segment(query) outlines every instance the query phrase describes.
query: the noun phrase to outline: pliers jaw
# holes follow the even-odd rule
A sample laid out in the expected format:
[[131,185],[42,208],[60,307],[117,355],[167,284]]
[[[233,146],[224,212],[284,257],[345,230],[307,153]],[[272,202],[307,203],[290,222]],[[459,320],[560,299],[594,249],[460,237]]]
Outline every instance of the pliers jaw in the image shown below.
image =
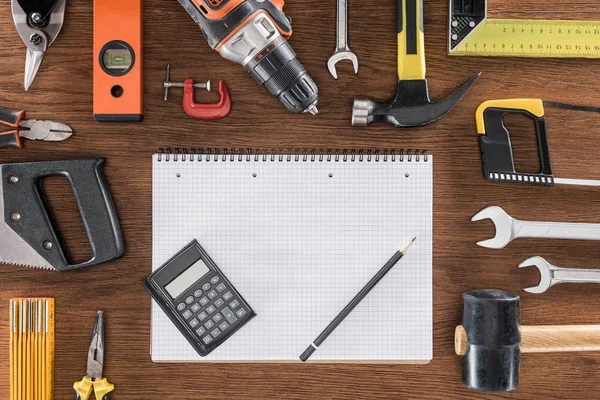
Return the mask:
[[12,0],[12,12],[14,23],[21,38],[27,47],[24,83],[26,91],[35,78],[46,52],[48,47],[52,44],[58,35],[63,25],[66,5],[66,0],[47,0],[43,1],[21,0]]

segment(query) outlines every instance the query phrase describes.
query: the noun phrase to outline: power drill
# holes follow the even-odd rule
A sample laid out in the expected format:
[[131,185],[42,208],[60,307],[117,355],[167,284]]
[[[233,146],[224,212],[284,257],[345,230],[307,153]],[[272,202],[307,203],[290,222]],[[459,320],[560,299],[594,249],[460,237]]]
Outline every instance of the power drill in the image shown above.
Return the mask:
[[296,113],[306,112],[317,115],[318,88],[296,56],[296,54],[287,40],[292,34],[291,20],[283,12],[284,0],[179,0],[180,4],[185,8],[199,26],[209,45],[220,53],[222,57],[245,67],[259,84],[263,85],[284,104],[287,109]]

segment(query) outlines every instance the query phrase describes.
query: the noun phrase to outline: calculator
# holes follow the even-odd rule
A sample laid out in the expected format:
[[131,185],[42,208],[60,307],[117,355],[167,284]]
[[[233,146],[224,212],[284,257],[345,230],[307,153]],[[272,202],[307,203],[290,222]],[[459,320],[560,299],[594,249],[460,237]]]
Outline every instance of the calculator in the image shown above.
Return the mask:
[[249,305],[233,286],[198,242],[194,240],[147,278],[143,283],[146,289],[200,356],[205,356],[214,350],[256,315]]

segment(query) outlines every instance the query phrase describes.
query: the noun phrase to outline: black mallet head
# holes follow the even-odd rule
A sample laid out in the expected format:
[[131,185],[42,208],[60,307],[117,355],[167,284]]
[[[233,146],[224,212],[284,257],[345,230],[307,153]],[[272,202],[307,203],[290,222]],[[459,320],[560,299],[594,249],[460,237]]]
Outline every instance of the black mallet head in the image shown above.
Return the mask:
[[387,122],[397,127],[413,127],[426,125],[436,121],[450,112],[463,97],[481,73],[478,73],[447,98],[437,102],[431,102],[429,97],[427,79],[403,80],[398,80],[396,96],[390,102],[376,102],[364,99],[356,99],[353,106],[352,121],[352,126],[366,126],[375,121],[382,121]]
[[[455,345],[457,354],[462,355],[462,381],[465,386],[476,390],[493,392],[514,390],[518,384],[521,339],[520,328],[520,298],[516,294],[499,290],[488,290],[470,291],[463,294],[463,299],[461,325],[457,327],[457,332]],[[466,335],[466,343],[459,343],[464,339]]]

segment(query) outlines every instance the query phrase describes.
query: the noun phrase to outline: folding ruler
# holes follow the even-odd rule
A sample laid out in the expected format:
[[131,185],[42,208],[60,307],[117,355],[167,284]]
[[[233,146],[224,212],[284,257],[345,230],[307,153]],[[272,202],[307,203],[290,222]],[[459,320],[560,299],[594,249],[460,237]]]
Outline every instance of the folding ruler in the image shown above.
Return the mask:
[[487,0],[450,0],[449,37],[449,55],[462,56],[495,56],[528,57],[593,58],[600,58],[600,21],[543,20],[493,19],[487,18]]

